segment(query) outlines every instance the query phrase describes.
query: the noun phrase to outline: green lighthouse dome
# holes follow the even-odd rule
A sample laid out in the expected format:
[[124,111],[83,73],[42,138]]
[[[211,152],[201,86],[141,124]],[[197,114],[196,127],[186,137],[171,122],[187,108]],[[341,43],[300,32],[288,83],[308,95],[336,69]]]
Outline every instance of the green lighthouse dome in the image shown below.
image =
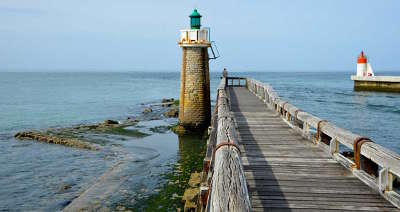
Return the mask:
[[194,9],[194,11],[192,13],[189,17],[190,17],[190,21],[191,29],[200,29],[201,25],[201,21],[200,20],[202,16],[198,13],[197,9]]

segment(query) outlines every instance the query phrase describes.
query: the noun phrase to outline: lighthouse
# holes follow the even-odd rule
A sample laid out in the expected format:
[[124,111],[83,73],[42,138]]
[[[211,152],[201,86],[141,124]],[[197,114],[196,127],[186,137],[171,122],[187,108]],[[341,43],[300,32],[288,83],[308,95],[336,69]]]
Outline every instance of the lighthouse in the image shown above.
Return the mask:
[[374,76],[374,74],[371,66],[368,62],[368,60],[364,54],[364,53],[362,50],[361,53],[358,58],[357,61],[357,76],[361,77]]
[[209,57],[208,50],[211,46],[211,43],[209,39],[209,29],[201,27],[201,16],[195,8],[190,17],[190,29],[186,29],[180,30],[180,36],[178,44],[182,50],[181,80],[180,91],[179,120],[178,132],[183,132],[205,129],[209,124],[211,115],[210,94],[209,63]]
[[400,92],[400,76],[375,76],[375,75],[369,62],[363,51],[362,51],[360,55],[358,56],[357,61],[357,74],[350,77],[354,82],[354,91],[375,91],[396,92]]

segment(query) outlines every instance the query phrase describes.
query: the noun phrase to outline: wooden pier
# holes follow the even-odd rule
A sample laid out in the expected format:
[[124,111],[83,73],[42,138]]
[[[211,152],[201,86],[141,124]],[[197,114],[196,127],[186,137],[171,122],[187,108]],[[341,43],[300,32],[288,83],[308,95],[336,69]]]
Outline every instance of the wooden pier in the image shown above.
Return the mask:
[[[203,211],[359,211],[399,211],[400,201],[399,189],[394,183],[396,177],[400,176],[400,155],[380,146],[369,139],[340,128],[327,121],[311,115],[280,99],[272,87],[251,79],[237,77],[233,78],[222,78],[217,93],[217,101],[209,130],[210,136],[204,164],[203,181],[201,187],[201,205]],[[352,152],[346,154],[345,150]]]

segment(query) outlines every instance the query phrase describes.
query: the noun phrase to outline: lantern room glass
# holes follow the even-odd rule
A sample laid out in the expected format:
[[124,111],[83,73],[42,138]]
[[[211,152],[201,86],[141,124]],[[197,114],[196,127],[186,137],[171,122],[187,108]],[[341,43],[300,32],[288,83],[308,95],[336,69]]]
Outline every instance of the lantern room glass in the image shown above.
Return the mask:
[[197,9],[194,9],[194,10],[190,16],[189,15],[190,19],[191,29],[200,29],[201,25],[201,20],[200,20],[202,16],[198,13]]

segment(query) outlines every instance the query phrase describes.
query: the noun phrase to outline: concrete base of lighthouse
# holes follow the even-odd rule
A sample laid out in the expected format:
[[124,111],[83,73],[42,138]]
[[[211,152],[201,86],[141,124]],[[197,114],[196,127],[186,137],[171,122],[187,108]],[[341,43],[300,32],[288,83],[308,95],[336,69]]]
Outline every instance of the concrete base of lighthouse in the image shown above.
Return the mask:
[[400,92],[400,77],[398,76],[370,76],[366,77],[358,76],[351,76],[351,78],[354,82],[354,90],[357,91],[374,91],[393,92]]
[[179,124],[177,128],[178,133],[184,134],[189,132],[198,131],[202,131],[208,127],[210,123],[211,112],[210,95],[209,63],[208,51],[209,43],[201,44],[198,43],[194,44],[180,44],[182,51],[182,60],[181,81],[180,96],[179,119]]

